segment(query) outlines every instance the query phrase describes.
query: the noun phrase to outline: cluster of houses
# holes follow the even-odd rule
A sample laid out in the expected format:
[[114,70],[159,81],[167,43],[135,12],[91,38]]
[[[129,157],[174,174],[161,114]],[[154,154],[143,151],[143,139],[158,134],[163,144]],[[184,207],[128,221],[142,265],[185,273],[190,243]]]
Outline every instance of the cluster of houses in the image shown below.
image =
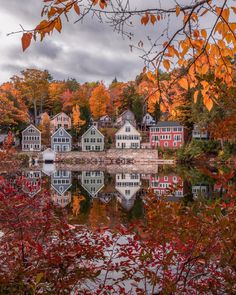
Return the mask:
[[[129,210],[133,207],[136,197],[145,195],[147,189],[151,189],[158,197],[165,195],[169,201],[178,201],[187,193],[188,189],[183,179],[179,176],[175,174],[159,175],[155,174],[125,173],[116,173],[114,186],[106,187],[105,182],[105,175],[103,171],[83,171],[79,174],[78,178],[83,188],[91,198],[99,198],[102,202],[107,203],[114,197],[120,202],[123,208]],[[55,170],[55,166],[53,170],[31,171],[23,172],[28,182],[22,189],[31,197],[39,193],[41,189],[42,179],[42,172],[51,178],[51,195],[53,202],[62,207],[66,206],[72,201],[72,196],[70,188],[72,187],[72,172],[64,170]],[[192,185],[192,192],[194,199],[200,195],[206,197],[212,196],[212,192],[217,193],[222,187],[217,184],[212,185],[200,183]],[[145,181],[147,188],[142,188],[142,181]]]
[[[152,116],[147,113],[143,119],[143,125],[149,129],[149,142],[143,143],[141,134],[136,127],[135,115],[129,110],[127,110],[119,116],[114,124],[112,124],[112,119],[108,115],[101,117],[97,122],[93,121],[87,131],[82,135],[81,140],[78,144],[81,147],[82,151],[103,151],[105,146],[104,143],[105,139],[104,136],[99,129],[102,128],[116,127],[118,129],[115,135],[115,147],[118,149],[138,149],[144,147],[154,148],[159,147],[176,149],[182,146],[186,140],[187,136],[187,131],[179,122],[169,121],[161,121],[156,123]],[[72,137],[69,132],[71,128],[71,118],[63,112],[58,114],[51,119],[51,148],[56,152],[67,152],[72,150]],[[41,151],[42,147],[41,142],[41,132],[37,127],[32,124],[22,131],[22,151]],[[208,139],[208,133],[199,129],[196,125],[191,136],[194,138],[199,139]]]

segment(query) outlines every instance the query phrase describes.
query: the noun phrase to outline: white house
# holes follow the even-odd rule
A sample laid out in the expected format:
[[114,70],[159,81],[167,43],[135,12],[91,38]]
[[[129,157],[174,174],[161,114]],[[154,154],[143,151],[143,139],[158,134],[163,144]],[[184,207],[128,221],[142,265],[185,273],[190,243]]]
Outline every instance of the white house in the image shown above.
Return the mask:
[[120,195],[118,198],[118,200],[125,209],[129,210],[133,207],[136,195],[136,193],[140,190],[141,186],[140,174],[134,173],[120,173],[116,174],[116,183],[115,187],[117,191],[118,191]]
[[141,135],[140,134],[132,124],[128,121],[126,121],[122,127],[117,131],[115,135],[116,139],[116,148],[121,149],[136,149],[140,148],[141,139]]
[[42,154],[43,162],[46,163],[50,163],[55,162],[56,158],[56,152],[50,148],[47,149],[42,152]]
[[148,113],[146,113],[143,118],[142,123],[142,125],[147,127],[152,126],[156,124],[156,122],[152,116]]

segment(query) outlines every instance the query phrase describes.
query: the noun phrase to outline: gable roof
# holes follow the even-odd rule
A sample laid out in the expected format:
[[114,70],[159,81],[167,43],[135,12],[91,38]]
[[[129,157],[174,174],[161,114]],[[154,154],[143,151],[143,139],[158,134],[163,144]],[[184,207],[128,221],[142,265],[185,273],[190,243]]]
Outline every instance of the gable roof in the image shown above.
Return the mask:
[[41,133],[41,131],[36,127],[32,124],[31,124],[23,130],[22,133],[26,131],[30,128],[32,128],[36,130]]
[[109,115],[105,115],[101,117],[100,116],[99,121],[105,119],[107,117],[111,119],[111,117]]
[[141,135],[138,131],[130,122],[126,120],[122,126],[120,128],[115,134],[117,134],[121,132],[124,128],[126,125],[127,127],[127,125],[132,127],[136,134]]
[[154,126],[152,127],[176,127],[174,126],[178,127],[182,127],[184,126],[180,124],[182,123],[175,121],[160,121]]
[[94,130],[98,131],[99,135],[100,134],[103,138],[104,136],[96,127],[92,125],[92,126],[88,128],[90,129],[88,129],[83,133],[82,138],[92,129],[96,129]]
[[57,114],[52,117],[51,120],[52,120],[58,116],[62,114],[63,114],[70,118],[71,117],[64,112],[61,112]]
[[64,132],[72,138],[73,137],[69,134],[71,133],[69,133],[64,129],[66,128],[61,127],[55,131],[52,135],[51,137],[55,136],[57,132],[58,133],[60,130],[64,130],[62,131]]
[[133,114],[134,116],[134,113],[129,109],[126,110],[119,115],[119,117],[122,117],[125,113],[129,112]]

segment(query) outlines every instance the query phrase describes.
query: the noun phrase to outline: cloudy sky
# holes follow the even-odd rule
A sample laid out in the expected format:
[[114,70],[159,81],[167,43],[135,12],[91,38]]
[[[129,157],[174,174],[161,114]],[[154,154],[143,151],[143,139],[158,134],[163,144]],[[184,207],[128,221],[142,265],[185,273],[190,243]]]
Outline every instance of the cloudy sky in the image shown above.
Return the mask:
[[[5,36],[10,32],[19,30],[21,25],[26,29],[34,28],[40,21],[40,14],[42,7],[43,0],[0,0],[1,4],[0,15],[0,83],[8,80],[13,74],[19,74],[21,70],[28,68],[47,69],[55,79],[60,79],[75,78],[82,83],[86,81],[103,81],[108,84],[115,77],[121,81],[126,81],[134,79],[139,72],[143,69],[144,63],[138,56],[142,53],[138,51],[131,52],[129,45],[134,43],[136,46],[141,39],[149,47],[149,42],[146,36],[151,36],[153,40],[167,25],[164,21],[154,26],[146,26],[136,25],[129,30],[136,35],[132,41],[123,38],[115,32],[106,24],[102,24],[95,20],[89,17],[83,23],[73,24],[76,14],[72,14],[70,24],[64,20],[62,33],[54,32],[52,37],[46,37],[44,42],[33,42],[30,48],[23,54],[21,44],[21,34],[16,34],[9,36]],[[162,8],[169,6],[174,7],[177,2],[173,0],[129,0],[134,7],[141,7],[162,5]],[[178,26],[177,19],[169,21],[170,35],[175,31]],[[177,0],[180,5],[186,5],[192,3],[197,0]],[[208,15],[204,20],[206,28],[211,26],[211,20]],[[214,3],[222,4],[222,0],[214,0]],[[229,4],[233,4],[235,0],[229,0]],[[140,25],[140,18],[137,20]]]
[[[121,37],[105,24],[101,24],[94,20],[89,19],[82,24],[64,23],[64,27],[61,34],[55,32],[52,37],[46,38],[44,42],[33,42],[30,48],[23,54],[21,47],[21,34],[6,36],[9,32],[20,30],[20,24],[25,28],[33,28],[39,21],[39,16],[41,9],[42,0],[1,0],[0,23],[0,66],[1,70],[0,79],[0,83],[8,80],[12,75],[17,74],[23,69],[28,68],[48,69],[55,79],[66,79],[69,77],[75,77],[79,82],[103,80],[108,84],[115,76],[120,80],[125,81],[133,79],[143,69],[143,61],[138,58],[139,52],[131,52],[129,47],[130,41]],[[145,33],[145,28],[142,26],[143,31],[138,33]]]

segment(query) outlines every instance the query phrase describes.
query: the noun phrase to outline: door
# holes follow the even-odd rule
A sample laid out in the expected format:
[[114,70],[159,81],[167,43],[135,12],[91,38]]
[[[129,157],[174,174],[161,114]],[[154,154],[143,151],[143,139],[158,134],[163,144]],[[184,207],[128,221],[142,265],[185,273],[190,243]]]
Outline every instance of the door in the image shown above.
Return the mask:
[[125,148],[126,147],[126,143],[122,142],[122,148]]

